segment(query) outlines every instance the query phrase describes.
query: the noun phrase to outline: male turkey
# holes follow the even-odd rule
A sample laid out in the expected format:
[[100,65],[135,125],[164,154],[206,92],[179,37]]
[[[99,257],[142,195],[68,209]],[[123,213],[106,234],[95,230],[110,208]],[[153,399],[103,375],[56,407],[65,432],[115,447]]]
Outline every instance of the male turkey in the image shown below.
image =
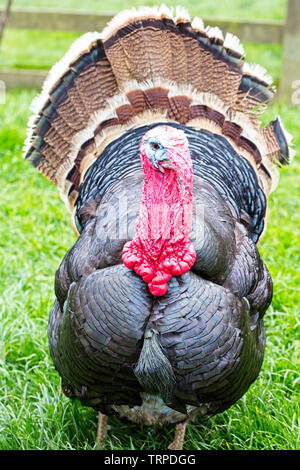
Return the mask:
[[272,280],[256,249],[266,226],[267,197],[277,184],[277,166],[291,161],[290,138],[277,118],[262,129],[259,117],[274,94],[270,79],[259,65],[251,66],[244,61],[243,49],[236,37],[227,33],[225,39],[218,28],[204,27],[199,17],[191,21],[187,12],[178,7],[175,18],[169,8],[163,7],[125,11],[116,16],[102,33],[87,33],[77,40],[62,60],[52,68],[39,97],[34,100],[24,156],[59,188],[62,197],[70,211],[78,240],[65,256],[56,274],[55,283],[56,300],[50,315],[48,331],[51,357],[61,377],[64,393],[99,411],[98,439],[104,441],[107,417],[113,414],[145,425],[176,424],[175,438],[170,448],[182,448],[186,422],[200,414],[215,414],[227,409],[245,393],[261,369],[265,345],[264,314],[272,299]]

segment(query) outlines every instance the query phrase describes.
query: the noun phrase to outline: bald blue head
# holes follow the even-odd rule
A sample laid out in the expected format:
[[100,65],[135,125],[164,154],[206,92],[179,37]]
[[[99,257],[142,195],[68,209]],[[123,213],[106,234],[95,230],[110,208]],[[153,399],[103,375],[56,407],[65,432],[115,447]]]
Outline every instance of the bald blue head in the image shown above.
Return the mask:
[[152,136],[147,139],[145,147],[145,152],[147,157],[151,163],[153,167],[164,173],[166,169],[170,169],[174,170],[175,169],[168,155],[167,150],[163,144],[158,136]]

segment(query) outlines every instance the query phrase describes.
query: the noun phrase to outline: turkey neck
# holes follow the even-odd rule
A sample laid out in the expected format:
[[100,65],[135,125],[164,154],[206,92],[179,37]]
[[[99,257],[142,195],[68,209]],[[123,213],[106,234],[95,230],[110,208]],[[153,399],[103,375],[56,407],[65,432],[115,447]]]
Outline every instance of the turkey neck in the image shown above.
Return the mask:
[[191,230],[191,220],[187,215],[192,206],[192,199],[187,205],[185,190],[181,183],[180,177],[175,170],[165,169],[165,174],[149,165],[144,165],[144,183],[143,194],[137,224],[137,234],[142,244],[145,251],[153,261],[156,266],[160,259],[160,255],[163,247],[167,242],[175,237],[188,237]]
[[164,295],[168,288],[168,282],[173,275],[180,275],[186,273],[191,267],[195,261],[196,255],[189,239],[192,226],[192,204],[193,178],[192,163],[187,145],[180,148],[168,149],[168,156],[175,169],[158,169],[154,168],[145,154],[141,153],[144,176],[143,193],[137,223],[137,231],[133,240],[124,246],[122,260],[129,269],[134,269],[148,284],[150,292],[156,296]]

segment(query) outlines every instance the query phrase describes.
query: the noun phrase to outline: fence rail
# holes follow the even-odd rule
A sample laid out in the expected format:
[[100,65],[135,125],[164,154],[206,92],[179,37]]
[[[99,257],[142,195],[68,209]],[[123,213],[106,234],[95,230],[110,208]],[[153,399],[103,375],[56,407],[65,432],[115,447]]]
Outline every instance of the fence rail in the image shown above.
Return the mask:
[[[7,27],[22,29],[36,29],[41,30],[85,32],[86,31],[101,31],[107,23],[114,15],[110,13],[86,12],[73,12],[62,10],[58,11],[50,9],[16,9],[11,11],[7,24]],[[243,41],[266,43],[282,43],[284,31],[285,22],[277,21],[250,21],[222,20],[217,18],[205,17],[203,19],[205,23],[220,27],[224,32],[229,31],[233,34],[235,34]],[[0,15],[4,10],[0,8]]]
[[[290,67],[285,68],[285,62],[289,64],[292,54],[292,60],[299,59],[300,53],[300,47],[291,49],[291,41],[290,32],[288,26],[297,22],[297,28],[294,27],[294,34],[299,35],[300,27],[299,11],[300,1],[296,0],[288,0],[287,23],[280,21],[238,21],[229,19],[225,20],[209,17],[204,17],[203,20],[207,24],[218,26],[222,29],[225,34],[228,31],[238,36],[242,42],[271,43],[282,44],[286,46],[289,37],[288,50],[284,50],[284,61],[282,69],[282,83],[290,83],[292,78],[287,71]],[[60,31],[72,31],[76,32],[97,31],[101,31],[114,14],[110,13],[86,12],[81,11],[79,12],[60,10],[60,11],[49,9],[28,9],[13,9],[10,13],[7,24],[8,28]],[[0,80],[5,80],[7,88],[13,88],[19,86],[35,86],[39,87],[43,82],[46,72],[42,71],[14,69],[4,70],[0,70]],[[0,8],[0,16],[4,10]]]
[[0,80],[4,81],[7,89],[22,88],[40,88],[44,81],[49,71],[45,70],[23,69],[17,69],[11,68],[9,69],[0,69]]

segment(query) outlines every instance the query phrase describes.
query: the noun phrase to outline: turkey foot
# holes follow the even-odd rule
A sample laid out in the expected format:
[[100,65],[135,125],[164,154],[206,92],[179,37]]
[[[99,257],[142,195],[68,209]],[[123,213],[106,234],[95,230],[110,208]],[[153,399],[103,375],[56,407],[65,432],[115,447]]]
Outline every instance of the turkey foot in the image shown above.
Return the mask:
[[187,424],[188,423],[184,422],[176,425],[175,432],[175,434],[173,442],[169,445],[168,449],[171,450],[182,450],[184,441],[186,426]]

